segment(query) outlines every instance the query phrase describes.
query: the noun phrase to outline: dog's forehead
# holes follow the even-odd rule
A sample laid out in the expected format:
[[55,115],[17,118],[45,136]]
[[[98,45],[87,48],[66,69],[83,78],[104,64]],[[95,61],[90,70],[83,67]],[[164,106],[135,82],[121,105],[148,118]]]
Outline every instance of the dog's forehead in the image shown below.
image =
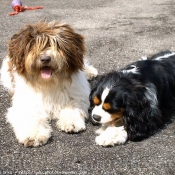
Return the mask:
[[110,90],[107,86],[103,91],[101,97],[102,101],[104,101],[108,95]]
[[110,89],[107,87],[102,90],[99,90],[94,93],[93,97],[93,101],[95,105],[98,105],[102,102],[104,102],[109,93]]

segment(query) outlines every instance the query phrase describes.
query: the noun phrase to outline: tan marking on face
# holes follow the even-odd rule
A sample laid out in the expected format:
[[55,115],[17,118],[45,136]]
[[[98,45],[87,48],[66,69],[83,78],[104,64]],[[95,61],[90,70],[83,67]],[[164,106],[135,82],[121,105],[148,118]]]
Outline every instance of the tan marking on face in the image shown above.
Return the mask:
[[103,106],[104,110],[108,110],[112,108],[111,107],[110,103],[104,103]]
[[124,110],[124,108],[119,109],[121,110],[121,111],[111,115],[111,118],[114,120],[122,118]]
[[95,105],[99,105],[100,104],[100,100],[96,95],[93,100],[93,101]]

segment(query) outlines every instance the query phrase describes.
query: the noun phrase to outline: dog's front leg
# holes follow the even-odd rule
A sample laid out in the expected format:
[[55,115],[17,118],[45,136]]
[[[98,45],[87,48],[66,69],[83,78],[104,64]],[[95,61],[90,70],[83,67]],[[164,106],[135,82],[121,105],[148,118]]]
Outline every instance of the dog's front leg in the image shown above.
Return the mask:
[[58,128],[63,131],[68,132],[73,132],[78,133],[76,132],[82,131],[86,129],[85,122],[85,118],[87,117],[85,112],[82,110],[76,107],[67,107],[63,109],[62,109],[60,113],[59,119],[57,123]]
[[95,141],[97,145],[106,146],[113,146],[117,144],[119,145],[120,144],[124,144],[126,142],[127,138],[127,132],[124,130],[124,126],[117,127],[113,126],[110,126],[98,136],[96,137]]
[[47,143],[48,140],[51,136],[52,129],[47,119],[42,112],[31,109],[18,108],[17,106],[12,106],[14,107],[9,108],[7,115],[7,121],[10,123],[14,130],[16,137],[19,142],[20,143],[24,144],[25,147],[32,146],[36,147],[44,144]]

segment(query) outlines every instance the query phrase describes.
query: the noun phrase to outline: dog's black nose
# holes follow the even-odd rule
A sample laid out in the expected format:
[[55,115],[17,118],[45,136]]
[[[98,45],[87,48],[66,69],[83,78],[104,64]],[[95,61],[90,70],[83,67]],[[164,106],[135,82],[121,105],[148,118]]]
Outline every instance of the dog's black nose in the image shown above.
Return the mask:
[[51,57],[49,56],[43,55],[40,59],[43,64],[47,64],[51,61]]
[[99,115],[93,115],[92,117],[95,121],[100,122],[101,118]]

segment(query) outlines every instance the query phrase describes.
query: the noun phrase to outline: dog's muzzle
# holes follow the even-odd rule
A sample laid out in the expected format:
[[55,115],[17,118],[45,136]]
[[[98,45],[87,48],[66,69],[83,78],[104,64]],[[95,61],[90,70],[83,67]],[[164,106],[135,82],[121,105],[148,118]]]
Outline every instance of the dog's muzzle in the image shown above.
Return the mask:
[[46,65],[50,63],[51,61],[51,57],[46,55],[43,55],[40,59],[41,63],[44,65]]
[[99,123],[101,120],[101,116],[97,115],[93,115],[92,118],[94,121]]
[[42,65],[41,72],[41,77],[44,79],[49,79],[51,77],[52,73],[52,69],[49,65],[49,64],[51,61],[51,57],[47,55],[43,55],[40,59],[41,65]]

